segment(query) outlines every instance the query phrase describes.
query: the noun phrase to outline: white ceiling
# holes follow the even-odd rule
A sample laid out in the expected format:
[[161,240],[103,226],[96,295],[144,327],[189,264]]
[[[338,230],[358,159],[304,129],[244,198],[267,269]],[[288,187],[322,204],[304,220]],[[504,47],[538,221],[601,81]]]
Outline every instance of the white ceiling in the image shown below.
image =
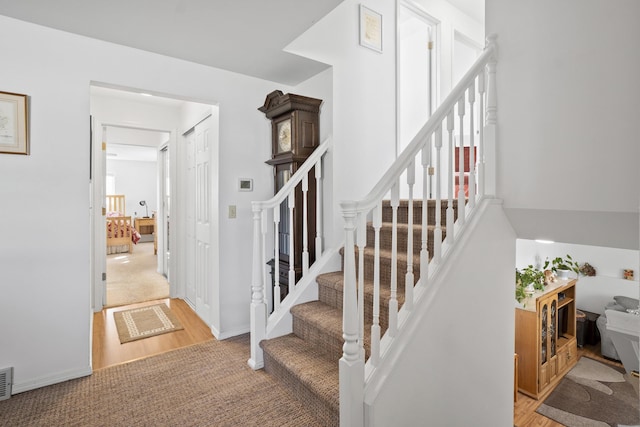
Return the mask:
[[[190,61],[293,86],[326,69],[327,65],[284,52],[284,48],[297,37],[336,7],[344,0],[81,0],[0,0],[0,14],[22,20],[73,33]],[[484,0],[447,0],[453,5],[477,21],[484,22]]]
[[115,43],[290,85],[295,85],[326,69],[327,65],[284,52],[283,48],[338,5],[343,0],[115,0],[0,0],[0,14],[57,29]]

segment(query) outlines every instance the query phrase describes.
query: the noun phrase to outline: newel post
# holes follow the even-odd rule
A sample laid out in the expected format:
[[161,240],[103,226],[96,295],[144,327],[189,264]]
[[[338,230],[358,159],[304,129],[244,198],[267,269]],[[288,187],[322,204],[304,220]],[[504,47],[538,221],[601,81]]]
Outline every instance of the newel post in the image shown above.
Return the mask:
[[484,173],[485,177],[484,186],[485,184],[484,194],[496,196],[496,151],[497,129],[497,95],[496,82],[497,46],[496,44],[497,34],[492,34],[487,37],[487,49],[492,49],[493,51],[491,58],[487,64],[486,81],[486,112],[484,128],[484,157],[486,161]]
[[263,260],[261,250],[261,231],[262,209],[258,203],[252,203],[253,219],[253,249],[252,272],[252,280],[251,284],[252,296],[250,311],[250,358],[248,361],[249,366],[255,370],[262,368],[264,364],[263,352],[259,344],[266,336],[267,309],[264,298],[263,271]]
[[343,355],[339,362],[340,425],[355,427],[362,426],[364,422],[364,409],[363,405],[364,391],[364,362],[360,355],[358,340],[359,327],[358,322],[358,309],[356,279],[354,240],[357,213],[353,202],[342,202],[341,206],[345,224],[344,267],[343,326],[343,336],[344,340]]

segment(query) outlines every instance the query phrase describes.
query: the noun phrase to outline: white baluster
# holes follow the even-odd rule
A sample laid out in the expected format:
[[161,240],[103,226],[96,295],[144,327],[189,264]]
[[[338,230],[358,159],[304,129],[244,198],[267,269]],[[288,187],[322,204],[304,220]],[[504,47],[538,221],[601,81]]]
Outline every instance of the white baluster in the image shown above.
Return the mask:
[[263,261],[261,257],[261,221],[262,209],[254,204],[253,209],[253,249],[252,272],[252,297],[250,317],[250,357],[248,364],[254,369],[259,369],[263,367],[264,363],[262,350],[258,344],[266,337],[266,319],[267,321],[266,305],[264,302],[264,292],[262,276],[263,269],[261,265]]
[[288,197],[289,221],[289,263],[288,282],[289,290],[290,292],[295,289],[295,284],[296,282],[294,266],[295,268],[295,259],[294,236],[294,217],[293,215],[295,203],[295,189],[292,190]]
[[475,80],[473,80],[468,90],[470,128],[469,157],[469,176],[468,191],[469,209],[471,210],[475,207],[476,179],[475,153],[474,134],[474,117],[475,89]]
[[358,269],[357,273],[358,283],[358,319],[359,341],[360,352],[362,360],[365,361],[364,338],[364,252],[366,245],[366,216],[364,213],[360,213],[357,222],[358,226],[356,235],[357,239],[358,253]]
[[454,222],[455,214],[454,216],[453,200],[454,186],[453,182],[454,170],[454,157],[455,153],[454,146],[454,130],[455,126],[454,119],[454,114],[453,109],[447,114],[447,128],[449,140],[449,165],[447,174],[448,180],[448,202],[446,214],[446,225],[447,239],[450,245],[453,245],[455,239],[454,228],[455,227]]
[[315,258],[317,259],[321,257],[323,250],[323,240],[322,236],[323,231],[322,227],[323,221],[322,190],[323,192],[322,171],[322,157],[314,166],[316,182],[316,221]]
[[274,291],[274,310],[278,310],[280,307],[280,297],[281,293],[280,284],[280,237],[279,229],[280,219],[280,204],[273,209],[274,230],[275,228],[274,239],[274,280],[275,284]]
[[412,160],[407,168],[407,181],[409,194],[408,207],[407,245],[407,268],[405,278],[405,301],[404,305],[407,310],[413,310],[413,292],[414,281],[413,264],[413,188],[415,181],[415,162]]
[[[263,280],[263,288],[265,292],[263,292],[263,297],[266,305],[269,306],[267,294],[267,289],[269,289],[270,284],[269,282],[270,272],[266,270],[268,269],[268,264],[263,261],[266,259],[266,253],[267,230],[268,230],[267,223],[267,209],[263,209],[261,215],[261,229],[262,233],[261,238],[262,245],[261,246],[261,251],[260,258],[263,262],[262,264],[263,270],[262,274]],[[275,311],[275,306],[273,308]]]
[[426,285],[428,278],[428,271],[430,254],[428,248],[428,213],[429,209],[428,205],[429,201],[427,192],[429,181],[430,157],[431,150],[430,147],[430,138],[427,138],[427,141],[421,151],[421,158],[423,181],[422,217],[420,264],[420,279],[422,286]]
[[436,183],[435,185],[436,189],[435,216],[434,243],[434,256],[433,258],[434,262],[439,263],[441,259],[442,231],[441,222],[442,222],[441,215],[441,158],[442,136],[442,123],[435,129],[435,144],[436,152],[435,167],[437,172],[435,177]]
[[465,103],[465,97],[463,94],[458,103],[459,127],[459,139],[460,137],[459,148],[458,165],[459,173],[458,180],[459,178],[458,187],[458,221],[460,225],[463,225],[465,221],[465,203],[464,180],[464,127]]
[[362,408],[364,392],[364,362],[360,356],[360,350],[358,344],[358,318],[354,240],[354,236],[356,216],[355,204],[350,201],[341,203],[345,226],[344,266],[343,317],[343,355],[339,362],[340,425],[347,426],[364,426],[363,412]]
[[391,261],[390,295],[389,308],[389,325],[388,332],[391,337],[395,336],[397,331],[398,317],[397,283],[397,212],[399,204],[399,186],[397,180],[391,188],[392,225]]
[[479,103],[479,136],[478,159],[478,177],[479,181],[478,186],[478,194],[481,198],[485,193],[485,182],[484,169],[485,165],[484,152],[484,109],[485,101],[484,97],[485,89],[485,75],[484,71],[481,71],[478,76],[478,91],[480,100]]
[[380,302],[380,230],[382,222],[382,207],[380,201],[373,210],[372,224],[374,229],[374,266],[373,289],[373,305],[372,310],[373,314],[371,332],[371,350],[370,363],[374,366],[379,365],[380,353],[380,343],[381,329],[379,324]]
[[[484,139],[485,163],[485,194],[496,195],[496,167],[495,163],[496,153],[496,148],[495,146],[496,140],[497,108],[496,75],[497,51],[487,63],[487,84],[486,91],[487,95],[485,131]],[[487,37],[489,46],[497,49],[495,44],[497,35],[491,35]]]
[[303,275],[307,274],[309,267],[308,235],[308,191],[309,187],[308,178],[308,174],[305,174],[302,180],[303,208],[302,220],[303,224],[303,233],[302,237],[303,241],[302,257],[302,261]]

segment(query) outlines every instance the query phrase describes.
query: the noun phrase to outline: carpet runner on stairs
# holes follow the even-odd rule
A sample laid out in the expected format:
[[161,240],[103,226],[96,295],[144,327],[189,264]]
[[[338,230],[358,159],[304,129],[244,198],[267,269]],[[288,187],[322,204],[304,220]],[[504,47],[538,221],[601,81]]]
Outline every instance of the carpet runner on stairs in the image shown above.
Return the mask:
[[[342,335],[343,271],[320,274],[316,279],[319,287],[319,300],[297,305],[291,309],[293,320],[293,333],[282,337],[262,341],[260,345],[264,351],[264,367],[266,371],[282,381],[298,399],[305,403],[324,426],[339,426],[339,403],[338,362],[342,355],[343,340]],[[388,302],[390,298],[392,210],[388,201],[384,201],[382,211],[382,226],[380,232],[380,325],[383,335],[388,326],[389,312]],[[370,223],[367,228],[367,245],[364,250],[365,352],[369,357],[370,329],[372,322],[374,248],[374,230]],[[398,282],[397,296],[400,308],[404,302],[404,279],[407,268],[407,240],[408,202],[403,200],[398,208],[397,261]],[[414,201],[413,212],[414,229],[413,236],[413,269],[415,281],[419,279],[419,258],[422,235],[422,201]],[[428,224],[435,224],[435,201],[429,200]],[[441,212],[443,239],[447,236],[445,230],[447,201],[443,200]],[[434,226],[428,225],[428,250],[432,255]],[[457,201],[453,201],[454,217],[457,217]]]

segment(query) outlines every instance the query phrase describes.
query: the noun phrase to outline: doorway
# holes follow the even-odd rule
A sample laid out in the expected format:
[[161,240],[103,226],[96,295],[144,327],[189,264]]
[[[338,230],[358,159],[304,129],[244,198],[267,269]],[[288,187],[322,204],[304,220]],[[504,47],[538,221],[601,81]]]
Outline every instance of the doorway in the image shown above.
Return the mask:
[[158,253],[158,241],[164,247],[164,236],[160,235],[159,229],[163,222],[159,216],[164,210],[159,209],[161,198],[159,198],[163,172],[161,151],[159,147],[166,146],[171,133],[116,126],[105,126],[106,158],[106,198],[118,195],[126,202],[121,212],[107,212],[107,227],[109,227],[110,215],[116,215],[130,218],[132,243],[127,246],[110,245],[109,238],[107,242],[106,269],[106,296],[105,303],[107,307],[121,306],[169,297],[169,284],[161,261],[163,252]]

